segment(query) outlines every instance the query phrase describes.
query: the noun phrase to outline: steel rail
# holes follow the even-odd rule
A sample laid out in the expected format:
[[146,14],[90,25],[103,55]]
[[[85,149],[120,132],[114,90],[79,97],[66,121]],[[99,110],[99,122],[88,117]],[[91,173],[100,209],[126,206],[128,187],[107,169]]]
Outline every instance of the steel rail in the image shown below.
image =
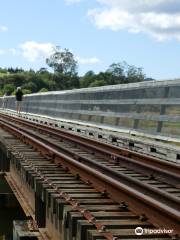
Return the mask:
[[[104,174],[108,175],[108,176],[121,182],[141,192],[142,193],[152,197],[155,199],[161,199],[162,202],[171,207],[180,211],[180,199],[171,195],[171,194],[157,188],[141,181],[128,176],[127,175],[115,170],[108,167],[104,165],[86,157],[80,156],[69,149],[62,147],[55,143],[51,142],[37,133],[34,133],[27,129],[21,128],[23,127],[18,127],[19,130],[22,130],[28,134],[29,134],[40,141],[55,149],[60,151],[62,153],[74,158],[78,161],[83,163],[99,171]],[[10,124],[13,126],[11,123]]]
[[139,214],[145,213],[150,221],[157,226],[162,227],[173,228],[175,233],[180,233],[179,228],[180,215],[178,211],[156,200],[149,196],[147,196],[138,191],[133,188],[126,185],[102,173],[101,173],[94,169],[82,163],[78,162],[72,158],[61,153],[55,149],[47,145],[35,138],[24,132],[1,121],[0,124],[3,128],[9,131],[19,138],[27,144],[29,144],[39,151],[44,155],[47,155],[52,158],[55,163],[62,165],[70,170],[75,175],[79,174],[83,180],[88,181],[98,190],[107,192],[112,199],[118,202],[124,201],[128,203],[130,209]]
[[[51,180],[51,176],[44,175],[43,169],[36,164],[36,161],[34,161],[26,155],[26,149],[24,150],[25,155],[24,155],[21,147],[21,152],[19,155],[19,164],[23,164],[21,166],[21,172],[24,165],[25,169],[26,172],[28,167],[29,168],[31,172],[30,176],[35,175],[37,180],[38,179],[36,183],[41,184],[46,188],[53,189],[56,193],[68,203],[71,205],[72,209],[76,211],[76,212],[80,212],[88,221],[90,223],[95,226],[98,229],[99,235],[103,236],[108,239],[111,240],[120,239],[117,237],[113,236],[114,233],[104,221],[108,221],[107,220],[99,221],[97,217],[96,219],[96,214],[93,213],[91,209],[86,208],[81,202],[81,199],[75,198],[68,194],[70,193],[72,189],[69,192],[68,189],[61,188],[61,185],[57,184],[52,178]],[[142,216],[136,216],[136,217],[139,221],[139,226],[143,227],[148,227],[148,226],[153,228],[154,226],[146,221],[142,222],[141,220]],[[125,212],[123,211],[130,213],[130,212],[126,205],[124,204],[119,205],[119,209],[118,211],[118,206],[116,202],[117,209],[116,210],[120,213]],[[9,149],[13,151],[13,153],[17,152],[16,157],[18,154],[18,148],[16,151],[16,146],[9,144],[7,145],[9,145]],[[19,171],[17,165],[17,163],[13,162],[13,166],[12,168],[16,167],[18,172]],[[108,200],[108,196],[104,193],[101,193],[101,196],[107,198]],[[80,180],[79,176],[74,178]],[[51,161],[47,161],[50,163],[51,165]],[[110,217],[112,213],[109,213]],[[58,169],[63,169],[62,167]],[[107,209],[108,211],[108,205],[107,207],[106,205]]]
[[105,155],[118,163],[121,163],[122,166],[128,166],[129,169],[135,169],[144,173],[148,173],[148,175],[152,175],[162,180],[167,180],[174,185],[179,186],[180,178],[180,166],[174,163],[172,163],[141,154],[125,149],[119,148],[106,143],[95,141],[97,140],[90,139],[80,136],[58,129],[48,126],[43,126],[38,123],[36,123],[29,121],[20,119],[16,117],[10,117],[4,114],[0,114],[6,119],[10,119],[23,124],[29,127],[36,129],[40,131],[44,131],[49,134],[51,134],[59,138],[62,138],[68,141],[74,142],[74,143],[82,146],[92,151],[95,151],[104,155]]
[[[161,199],[162,202],[168,206],[169,206],[180,211],[180,199],[173,196],[171,194],[159,189],[141,181],[128,176],[127,175],[117,171],[97,162],[94,160],[85,157],[77,155],[79,154],[73,153],[69,149],[65,149],[55,143],[51,142],[45,138],[41,137],[38,133],[34,133],[27,129],[21,128],[23,127],[18,127],[18,129],[29,134],[35,138],[40,141],[43,141],[43,143],[61,152],[62,153],[74,158],[78,161],[83,163],[90,167],[94,168],[102,173],[107,175],[112,178],[117,180],[124,184],[128,185],[144,194],[152,197],[155,199]],[[12,126],[14,125],[10,123],[11,127]]]

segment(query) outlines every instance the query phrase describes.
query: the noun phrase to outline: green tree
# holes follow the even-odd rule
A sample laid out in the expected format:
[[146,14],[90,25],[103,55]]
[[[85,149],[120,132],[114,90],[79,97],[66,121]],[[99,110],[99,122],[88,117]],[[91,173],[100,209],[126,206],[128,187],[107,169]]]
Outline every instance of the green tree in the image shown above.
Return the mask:
[[47,88],[43,88],[39,90],[40,94],[42,92],[48,92],[48,89]]
[[6,84],[3,89],[3,93],[7,93],[9,95],[13,93],[11,92],[13,92],[15,88],[13,84]]
[[121,62],[119,63],[115,63],[111,64],[107,70],[107,72],[110,72],[113,76],[118,77],[124,77],[124,69],[126,64],[125,62],[121,63]]
[[111,84],[115,84],[128,83],[144,81],[145,79],[145,75],[142,70],[142,68],[138,68],[132,65],[127,64],[125,61],[123,62],[118,63],[114,63],[108,68],[107,72],[112,74],[112,76],[111,80],[112,80]]
[[94,72],[92,71],[88,71],[80,80],[80,87],[85,88],[89,87],[92,83],[93,85],[93,82],[96,80],[96,76]]
[[0,96],[3,96],[4,94],[2,90],[0,90]]
[[125,69],[126,63],[124,62],[120,63],[114,63],[110,65],[106,72],[110,74],[110,80],[109,84],[111,85],[125,83],[126,79],[125,73]]
[[93,87],[104,86],[108,84],[104,81],[106,80],[96,80],[90,84],[89,87]]
[[76,75],[77,73],[77,62],[74,57],[74,55],[69,51],[71,50],[65,49],[61,49],[58,45],[56,48],[55,46],[54,52],[50,57],[46,59],[46,62],[49,67],[53,68],[55,73],[59,73],[64,74],[69,76]]
[[25,95],[26,94],[30,94],[32,92],[28,89],[22,89],[23,94]]
[[36,92],[37,88],[37,86],[34,82],[30,81],[29,81],[21,86],[23,87],[21,88],[29,90],[31,92]]
[[5,68],[1,68],[0,66],[0,73],[7,74],[8,72],[9,71]]
[[142,70],[142,68],[136,68],[138,67],[128,65],[127,74],[128,83],[129,82],[137,82],[144,81],[145,79],[145,75]]
[[41,68],[36,72],[39,73],[48,73],[48,72],[47,68]]

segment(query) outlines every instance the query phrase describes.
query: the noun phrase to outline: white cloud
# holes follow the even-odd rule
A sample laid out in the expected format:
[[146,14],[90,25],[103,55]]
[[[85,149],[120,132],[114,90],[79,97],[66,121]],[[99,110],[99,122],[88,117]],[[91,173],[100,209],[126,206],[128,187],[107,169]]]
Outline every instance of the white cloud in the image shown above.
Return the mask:
[[0,49],[0,55],[3,55],[5,52],[3,49]]
[[[34,62],[48,57],[52,54],[54,53],[55,45],[51,43],[39,43],[35,41],[28,41],[24,43],[19,45],[17,48],[1,49],[0,50],[0,55],[6,54],[10,54],[14,56],[23,56],[27,61]],[[97,64],[101,62],[97,57],[84,58],[77,56],[75,56],[75,58],[78,62],[80,64],[84,65],[93,64]],[[71,50],[70,50],[71,52],[73,51]]]
[[82,58],[77,56],[76,59],[77,60],[79,64],[84,64],[82,65],[89,64],[96,64],[100,63],[100,59],[96,58],[98,57],[86,58]]
[[99,29],[110,29],[114,31],[118,31],[123,29],[127,29],[130,32],[134,33],[143,32],[148,34],[161,41],[173,38],[180,40],[180,0],[138,0],[134,1],[130,0],[97,0],[101,5],[101,7],[94,9],[90,9],[87,14]]
[[8,31],[8,28],[5,26],[0,26],[0,32],[4,32]]
[[178,0],[138,0],[134,1],[130,0],[97,0],[100,4],[105,5],[109,7],[115,7],[120,8],[124,10],[140,12],[148,11],[165,12],[179,12],[180,8],[180,1]]
[[54,45],[50,43],[40,43],[33,41],[28,41],[20,45],[20,50],[21,48],[23,57],[27,59],[28,61],[33,62],[39,59],[50,56],[53,52]]
[[98,9],[89,10],[88,15],[89,16],[92,18],[98,28],[102,29],[103,28],[109,28],[115,31],[122,29],[127,27],[128,28],[132,25],[133,21],[133,17],[127,12],[118,10],[119,9],[113,8],[109,10],[107,9],[102,10]]

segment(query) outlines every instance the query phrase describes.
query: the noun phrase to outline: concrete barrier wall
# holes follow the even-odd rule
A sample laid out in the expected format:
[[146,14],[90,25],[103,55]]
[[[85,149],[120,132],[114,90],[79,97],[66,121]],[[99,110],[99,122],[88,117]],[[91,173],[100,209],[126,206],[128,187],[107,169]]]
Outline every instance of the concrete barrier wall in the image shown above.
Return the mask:
[[[180,80],[171,80],[167,81],[153,81],[129,84],[109,86],[85,89],[52,92],[36,94],[30,94],[25,96],[23,104],[22,111],[36,114],[47,115],[52,117],[89,122],[104,125],[113,126],[126,129],[135,129],[143,132],[159,134],[171,136],[180,136]],[[6,108],[11,109],[15,109],[15,101],[14,97],[7,97]]]

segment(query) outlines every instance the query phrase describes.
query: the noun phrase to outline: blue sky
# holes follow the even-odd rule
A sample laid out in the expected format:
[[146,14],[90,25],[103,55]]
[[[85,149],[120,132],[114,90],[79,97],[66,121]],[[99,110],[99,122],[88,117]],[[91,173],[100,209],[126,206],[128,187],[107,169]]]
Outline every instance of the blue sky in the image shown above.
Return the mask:
[[36,70],[42,67],[47,67],[45,60],[52,52],[52,47],[57,45],[71,50],[79,62],[79,73],[81,75],[90,70],[97,72],[106,70],[110,64],[125,61],[131,65],[142,67],[147,76],[157,79],[170,79],[180,77],[180,0],[138,0],[134,1],[130,0],[25,0],[1,0],[0,28],[0,67],[21,67],[27,69],[32,68]]

